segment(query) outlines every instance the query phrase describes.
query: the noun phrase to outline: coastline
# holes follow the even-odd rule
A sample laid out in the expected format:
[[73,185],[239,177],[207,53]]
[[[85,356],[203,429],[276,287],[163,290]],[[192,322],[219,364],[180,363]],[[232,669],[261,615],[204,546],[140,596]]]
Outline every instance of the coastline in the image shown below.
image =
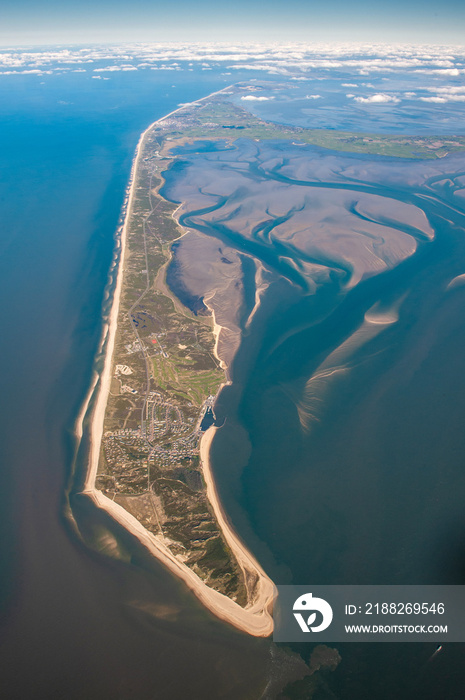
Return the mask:
[[[246,607],[242,607],[226,596],[209,587],[190,569],[175,557],[160,539],[144,528],[139,521],[123,508],[95,488],[106,408],[111,380],[111,371],[120,302],[128,228],[133,206],[138,164],[142,153],[145,137],[153,127],[184,108],[184,104],[150,125],[142,134],[138,143],[132,165],[128,189],[123,208],[124,223],[115,242],[120,252],[117,260],[117,274],[109,318],[103,333],[101,347],[105,348],[104,362],[99,382],[96,375],[77,419],[75,433],[79,441],[83,432],[83,422],[93,395],[97,390],[97,398],[90,417],[90,440],[89,455],[82,494],[87,495],[98,508],[103,508],[119,523],[135,536],[143,546],[186,584],[210,612],[244,632],[254,636],[267,637],[273,632],[273,621],[271,613],[275,591],[274,584],[235,533],[229,523],[220,502],[212,475],[209,458],[210,446],[216,430],[212,425],[202,437],[200,443],[200,456],[206,487],[207,496],[224,537],[244,575],[248,599]],[[213,316],[215,340],[221,331]],[[209,99],[211,94],[196,103]]]

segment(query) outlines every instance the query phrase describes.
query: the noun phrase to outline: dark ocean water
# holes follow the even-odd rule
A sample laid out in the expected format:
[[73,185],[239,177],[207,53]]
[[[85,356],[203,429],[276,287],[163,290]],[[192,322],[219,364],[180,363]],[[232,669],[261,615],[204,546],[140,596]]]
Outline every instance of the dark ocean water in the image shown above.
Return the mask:
[[[206,72],[117,73],[108,81],[90,79],[88,74],[0,77],[0,313],[2,333],[0,348],[0,436],[1,656],[1,697],[19,699],[229,699],[255,698],[269,674],[269,643],[248,638],[217,622],[163,569],[145,558],[134,542],[104,517],[80,507],[80,523],[88,535],[118,545],[124,561],[102,556],[80,543],[62,514],[74,450],[73,424],[88,387],[101,329],[102,299],[113,252],[114,237],[136,143],[147,125],[184,102],[201,97],[234,80],[249,79],[250,73],[223,76],[220,68]],[[336,396],[329,398],[322,428],[303,438],[296,426],[295,406],[279,388],[309,371],[316,357],[347,334],[371,298],[388,297],[392,287],[369,285],[349,299],[347,314],[322,335],[294,329],[291,341],[282,339],[311,309],[301,305],[285,318],[276,315],[257,347],[245,348],[237,363],[238,386],[226,391],[219,408],[238,420],[217,442],[215,460],[219,483],[235,524],[277,582],[402,581],[461,583],[464,577],[465,526],[463,515],[464,329],[465,298],[461,289],[446,298],[437,291],[453,274],[465,271],[463,233],[442,213],[442,230],[429,258],[390,278],[395,293],[408,292],[401,318],[381,350],[356,369]],[[344,661],[331,683],[337,697],[352,700],[367,698],[459,698],[464,683],[461,645],[452,645],[429,666],[430,648],[394,645],[341,648]],[[231,444],[237,461],[246,464],[239,490],[228,496]],[[233,512],[236,498],[247,514],[247,528]],[[253,439],[252,455],[245,454],[245,429]]]

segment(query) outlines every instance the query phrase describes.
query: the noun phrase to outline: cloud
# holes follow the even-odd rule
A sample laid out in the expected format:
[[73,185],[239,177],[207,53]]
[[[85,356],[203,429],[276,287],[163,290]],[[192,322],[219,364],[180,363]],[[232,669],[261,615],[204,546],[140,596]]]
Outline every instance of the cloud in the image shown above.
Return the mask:
[[452,68],[448,69],[442,69],[432,70],[432,72],[438,74],[442,75],[455,76],[459,76],[463,71],[456,68]]
[[447,102],[447,99],[443,97],[433,96],[429,97],[420,97],[419,99],[424,102],[439,103],[443,103]]
[[439,104],[449,102],[465,102],[465,86],[445,86],[429,87],[425,89],[429,92],[435,93],[435,95],[419,97],[419,99],[424,102],[438,103]]
[[322,96],[318,94],[308,94],[304,97],[307,99],[312,99],[317,100],[315,99],[320,99]]
[[463,93],[465,93],[465,86],[443,86],[439,87],[431,87],[426,89],[431,92],[441,93],[449,95]]
[[456,77],[464,73],[465,73],[465,69],[454,68],[452,69],[418,69],[413,72],[420,73],[432,75],[437,75],[446,77],[447,76]]
[[52,69],[47,71],[36,69],[24,69],[26,70],[2,71],[0,74],[3,75],[23,75],[25,74],[42,76],[47,74],[49,75],[53,73]]
[[448,95],[446,96],[442,96],[420,97],[419,99],[424,102],[438,103],[455,102],[465,102],[465,95]]
[[247,70],[262,71],[266,72],[270,74],[283,75],[291,75],[290,71],[285,67],[280,64],[274,65],[271,63],[262,64],[264,63],[246,63],[242,64],[238,64],[228,65],[228,69],[241,70]]
[[105,72],[128,71],[136,71],[137,67],[130,65],[119,65],[115,66],[110,66],[102,68],[97,68],[93,69],[95,73],[96,72]]
[[394,96],[383,93],[377,93],[368,97],[356,97],[354,98],[356,102],[368,104],[396,103],[400,102],[400,99]]
[[274,97],[259,96],[253,95],[244,95],[246,96],[241,96],[241,100],[246,101],[268,101],[274,99]]
[[[258,71],[272,75],[281,75],[297,81],[325,78],[330,70],[338,72],[343,80],[348,80],[341,86],[349,89],[358,87],[356,75],[384,74],[391,75],[394,71],[401,76],[408,76],[414,73],[433,75],[438,78],[457,77],[465,73],[465,48],[461,46],[434,46],[357,44],[349,42],[334,44],[313,44],[299,43],[273,44],[245,43],[205,43],[185,44],[173,42],[77,47],[56,47],[0,50],[0,71],[15,74],[25,70],[46,71],[51,67],[55,70],[71,70],[75,65],[89,64],[96,73],[124,71],[133,71],[137,69],[186,70],[187,64],[207,69],[217,65],[224,71]],[[306,72],[311,72],[312,78],[306,78]]]

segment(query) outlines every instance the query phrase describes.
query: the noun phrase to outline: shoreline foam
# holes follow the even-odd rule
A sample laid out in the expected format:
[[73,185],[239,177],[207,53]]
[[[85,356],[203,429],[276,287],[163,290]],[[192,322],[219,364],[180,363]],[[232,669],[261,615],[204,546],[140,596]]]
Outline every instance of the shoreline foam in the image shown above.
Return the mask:
[[[83,422],[95,390],[97,389],[97,399],[91,415],[89,459],[82,493],[88,496],[98,508],[102,508],[139,540],[151,553],[188,586],[205,607],[221,619],[241,630],[254,636],[268,637],[273,631],[273,621],[271,613],[276,587],[230,526],[219,499],[211,471],[209,454],[212,440],[217,429],[212,426],[202,437],[200,443],[200,457],[207,490],[207,497],[212,507],[223,535],[244,574],[244,579],[248,596],[247,606],[243,608],[226,596],[209,587],[190,569],[174,556],[161,540],[144,528],[139,521],[123,508],[95,488],[106,407],[111,380],[111,371],[121,293],[127,234],[133,204],[138,164],[142,153],[145,137],[155,125],[186,107],[182,106],[150,125],[142,134],[138,143],[133,161],[127,195],[123,209],[124,222],[114,248],[119,247],[119,258],[117,264],[117,276],[110,313],[102,339],[101,347],[105,346],[104,366],[99,381],[95,378],[76,422],[76,436],[79,440],[83,432]],[[222,330],[213,317],[215,337]],[[252,579],[253,589],[249,588]]]

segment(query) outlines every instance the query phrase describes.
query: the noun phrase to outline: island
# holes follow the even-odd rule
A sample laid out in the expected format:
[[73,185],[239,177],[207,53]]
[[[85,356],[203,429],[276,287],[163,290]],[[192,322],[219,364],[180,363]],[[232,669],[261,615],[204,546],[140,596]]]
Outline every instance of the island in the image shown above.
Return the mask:
[[[92,415],[90,458],[83,493],[126,528],[173,573],[183,580],[211,612],[249,634],[268,637],[273,629],[274,583],[234,530],[218,496],[210,462],[210,446],[220,425],[215,412],[217,396],[231,380],[230,368],[253,319],[259,316],[261,300],[270,284],[280,278],[304,296],[325,284],[337,285],[339,297],[363,280],[393,267],[434,238],[434,232],[422,209],[411,201],[395,201],[333,168],[329,186],[321,174],[308,174],[304,149],[310,145],[323,150],[404,158],[409,163],[438,163],[447,155],[465,149],[465,137],[408,137],[361,134],[289,126],[265,121],[243,108],[239,98],[271,86],[245,83],[232,86],[182,107],[151,125],[139,140],[117,240],[111,312],[103,337],[104,364],[94,388],[97,393]],[[388,309],[371,308],[350,342],[361,342],[396,320],[396,305]],[[225,155],[231,167],[224,181],[214,175],[225,171],[224,163],[212,159],[196,171],[195,183],[187,177],[175,186],[173,177],[185,173],[185,158],[198,154]],[[343,345],[314,372],[314,386],[335,379],[344,366]],[[318,407],[314,396],[300,407],[303,430],[309,430]],[[272,151],[275,143],[285,143],[294,155]],[[312,185],[319,196],[311,202],[304,187]],[[246,205],[248,181],[253,202]],[[213,225],[219,232],[217,239],[210,235]]]

